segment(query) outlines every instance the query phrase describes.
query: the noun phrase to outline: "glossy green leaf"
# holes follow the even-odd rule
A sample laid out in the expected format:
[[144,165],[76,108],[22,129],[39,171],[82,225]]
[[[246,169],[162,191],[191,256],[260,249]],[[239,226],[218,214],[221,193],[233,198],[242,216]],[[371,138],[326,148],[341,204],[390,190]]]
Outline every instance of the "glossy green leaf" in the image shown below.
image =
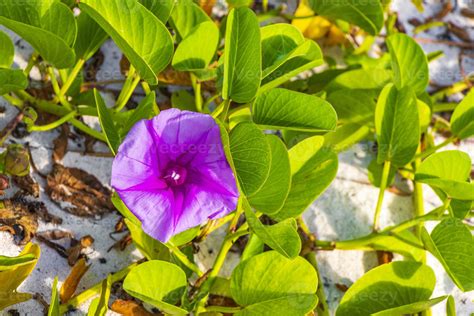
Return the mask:
[[143,256],[149,260],[159,260],[170,261],[171,256],[169,251],[167,247],[163,244],[157,240],[148,235],[141,229],[141,225],[138,225],[130,220],[126,218],[125,222],[130,232],[133,242],[135,246],[140,252]]
[[474,240],[470,230],[467,226],[463,224],[462,220],[455,218],[447,218],[437,225],[430,235],[427,233],[426,229],[422,231],[422,240],[425,245],[426,249],[430,251],[442,264],[454,283],[464,292],[470,291],[474,290]]
[[14,54],[14,46],[12,41],[8,35],[2,31],[0,31],[0,68],[10,68],[13,62]]
[[332,80],[325,88],[328,93],[329,94],[334,91],[342,89],[363,90],[373,91],[375,98],[378,94],[392,79],[392,72],[386,69],[376,68],[370,69],[357,69],[344,72]]
[[456,311],[455,302],[453,296],[449,295],[447,300],[446,309],[446,315],[449,316],[456,316]]
[[41,27],[46,30],[56,35],[64,40],[67,45],[72,46],[76,40],[77,32],[77,26],[75,18],[73,13],[70,8],[66,5],[58,1],[53,2],[49,8],[41,18]]
[[325,139],[321,136],[314,136],[305,139],[293,147],[289,150],[290,164],[292,179],[290,192],[284,205],[278,213],[270,215],[273,219],[281,220],[292,217],[297,217],[328,187],[336,175],[338,166],[338,162],[337,155],[328,148],[323,147]]
[[154,106],[154,102],[156,97],[155,92],[151,92],[151,93],[141,100],[137,107],[126,121],[120,131],[121,137],[125,137],[129,130],[139,121],[143,119],[151,119],[155,114],[153,106]]
[[323,0],[309,0],[309,3],[312,9],[319,15],[336,20],[343,20],[359,26],[370,34],[373,35],[377,35],[380,31],[383,25],[384,20],[383,13],[383,9],[379,0],[369,0],[367,1],[351,0],[327,1]]
[[386,42],[391,56],[392,64],[392,68],[394,72],[394,78],[395,84],[398,89],[402,89],[404,87],[411,87],[417,95],[423,93],[428,85],[429,79],[428,61],[423,49],[419,46],[413,38],[405,34],[398,33],[388,37]]
[[251,101],[256,95],[260,85],[261,73],[261,56],[260,31],[257,17],[253,11],[245,7],[241,7],[230,12],[227,18],[225,42],[224,61],[224,73],[222,91],[222,95],[225,100],[230,99],[239,103],[246,103]]
[[270,147],[265,136],[259,128],[255,124],[248,122],[244,122],[237,125],[230,133],[230,151],[238,180],[242,191],[245,195],[250,196],[259,190],[264,184],[269,174],[271,163],[271,152]]
[[[42,4],[37,1],[31,1],[32,7],[28,8],[24,6],[21,11],[14,8],[18,5],[12,0],[0,2],[0,24],[2,24],[22,37],[26,41],[31,44],[35,50],[39,52],[42,57],[54,66],[58,68],[69,68],[74,64],[75,58],[74,51],[65,40],[71,40],[71,37],[65,39],[52,32],[42,28],[41,19],[46,12],[47,0]],[[63,29],[72,30],[76,27],[73,15],[72,20],[73,24],[69,24],[71,19],[56,21],[56,29]],[[38,7],[33,6],[37,3]],[[68,12],[72,15],[71,11]]]
[[178,0],[175,5],[173,10],[172,10],[170,22],[177,34],[180,39],[186,38],[197,25],[204,22],[212,22],[208,15],[192,0]]
[[455,150],[451,150],[449,151],[444,151],[433,154],[424,160],[417,170],[415,176],[415,180],[424,183],[428,184],[433,187],[438,188],[450,197],[455,199],[464,200],[474,200],[474,184],[469,182],[471,167],[471,160],[468,154]]
[[251,232],[249,239],[241,256],[241,261],[244,261],[263,252],[264,250],[265,245],[262,241],[256,234],[252,233]]
[[100,123],[102,131],[105,136],[110,149],[115,156],[121,143],[121,138],[117,127],[114,122],[111,114],[99,92],[96,90],[94,90],[94,95]]
[[233,271],[231,279],[231,291],[233,299],[244,308],[234,315],[240,316],[244,315],[248,316],[273,315],[303,316],[315,308],[317,301],[316,291],[318,283],[318,277],[315,270],[306,260],[301,257],[297,257],[293,259],[286,258],[275,251],[269,251],[253,257],[240,263]]
[[288,152],[283,142],[276,135],[266,135],[266,138],[270,147],[271,155],[271,162],[269,175],[262,187],[253,195],[249,196],[248,200],[253,207],[264,214],[270,214],[279,211],[283,205],[289,193],[291,182],[291,172]]
[[[0,256],[0,285],[1,283],[0,292],[0,311],[9,306],[31,299],[32,295],[28,293],[17,292],[17,289],[20,285],[31,273],[36,265],[40,255],[40,248],[37,244],[28,243],[17,257],[10,257]],[[18,258],[22,258],[21,259],[19,263]],[[29,258],[26,262],[25,258]]]
[[361,141],[371,136],[371,131],[369,127],[365,125],[360,125],[356,123],[347,124],[341,125],[333,132],[328,133],[324,136],[324,140],[325,146],[332,149],[333,151],[337,153],[347,149]]
[[373,122],[375,113],[376,103],[373,93],[363,90],[341,89],[333,92],[328,95],[327,100],[334,108],[337,113],[338,120],[342,123],[348,123],[369,124]]
[[77,18],[78,33],[74,48],[77,57],[82,59],[87,60],[92,57],[108,37],[108,35],[89,15],[85,13],[81,13]]
[[87,315],[90,316],[105,316],[108,310],[108,303],[110,296],[111,288],[112,284],[111,275],[109,274],[107,278],[102,281],[100,296],[94,299],[91,303],[89,307]]
[[149,10],[164,24],[167,22],[170,16],[174,6],[175,1],[171,0],[139,0],[141,4],[147,8]]
[[463,139],[474,136],[474,89],[471,89],[470,91],[459,104],[455,109],[453,114],[451,118],[451,130],[454,136]]
[[270,226],[263,225],[251,209],[244,197],[243,204],[246,219],[252,231],[259,237],[262,242],[266,244],[271,248],[277,251],[282,255],[288,258],[294,258],[298,256],[301,250],[301,240],[297,230],[297,224],[295,219],[291,218]]
[[141,300],[158,308],[162,311],[174,315],[186,315],[188,312],[174,305],[181,299],[187,284],[186,276],[183,270],[176,265],[168,262],[157,260],[153,260],[141,264],[131,270],[125,279],[123,285],[124,290],[131,295]]
[[56,276],[53,283],[52,290],[51,298],[47,316],[61,316],[60,311],[59,296],[57,288],[58,281],[58,277]]
[[213,57],[216,51],[219,39],[219,30],[214,22],[202,22],[189,32],[189,34],[181,41],[176,50],[172,63],[174,68],[180,71],[190,71],[207,68]]
[[322,99],[311,95],[284,89],[273,89],[258,96],[252,108],[252,116],[255,123],[266,129],[286,129],[314,132],[328,131],[336,129],[337,117],[336,112],[329,103]]
[[[83,0],[79,5],[80,9],[91,16],[111,37],[117,45],[124,53],[130,62],[136,69],[141,78],[150,84],[154,85],[158,83],[158,74],[165,69],[171,60],[173,53],[173,42],[170,34],[162,22],[147,9],[135,0],[112,0],[105,2],[98,0]],[[142,31],[146,28],[146,32]]]
[[384,264],[373,269],[368,272],[354,283],[344,295],[336,312],[336,316],[342,316],[346,315],[355,316],[369,315],[404,306],[408,309],[402,308],[397,311],[396,315],[406,314],[410,313],[409,305],[414,303],[428,301],[433,291],[436,281],[434,273],[430,267],[421,263],[410,261],[399,261]]
[[399,90],[393,85],[389,83],[381,92],[377,103],[375,115],[375,124],[377,135],[378,151],[377,162],[382,163],[389,160],[394,166],[403,166],[411,161],[415,155],[420,138],[420,128],[418,110],[415,96],[409,86]]
[[439,303],[447,298],[447,296],[442,296],[436,298],[427,300],[425,301],[417,302],[398,307],[393,308],[372,314],[374,316],[386,316],[399,315],[416,314],[425,311],[429,309],[433,306]]
[[13,91],[26,89],[28,85],[28,81],[22,70],[16,69],[0,69],[0,95],[3,95]]

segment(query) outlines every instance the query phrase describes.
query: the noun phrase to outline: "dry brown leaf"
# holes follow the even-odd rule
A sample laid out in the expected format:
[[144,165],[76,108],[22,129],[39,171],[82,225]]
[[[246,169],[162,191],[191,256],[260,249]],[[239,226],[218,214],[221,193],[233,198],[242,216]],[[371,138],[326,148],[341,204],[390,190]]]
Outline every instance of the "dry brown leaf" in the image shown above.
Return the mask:
[[94,176],[78,168],[68,168],[58,164],[54,164],[52,172],[47,177],[47,192],[51,199],[56,202],[66,202],[72,204],[74,207],[65,207],[67,211],[77,216],[90,217],[101,216],[106,213],[113,211],[115,209],[111,201],[111,191],[107,188]]
[[448,22],[448,27],[449,31],[453,33],[454,35],[460,39],[465,42],[472,42],[470,35],[468,30],[455,24],[451,22]]
[[131,300],[124,300],[118,299],[113,302],[111,306],[111,310],[122,315],[127,316],[150,316],[157,315],[147,311],[145,308],[136,302]]
[[392,262],[393,258],[393,254],[392,252],[382,251],[377,251],[377,256],[379,265],[380,265]]
[[16,244],[20,244],[22,245],[28,243],[34,236],[38,227],[38,223],[37,216],[33,213],[30,212],[28,205],[14,200],[2,200],[0,203],[0,231],[6,231],[13,235],[14,240]]
[[61,127],[61,132],[59,136],[53,141],[54,148],[53,153],[53,160],[54,162],[58,162],[62,160],[66,153],[68,144],[69,128],[68,124],[63,124]]
[[13,176],[12,179],[13,183],[25,193],[25,194],[30,195],[36,198],[39,198],[40,190],[39,184],[36,181],[32,176],[28,174],[29,175],[23,176]]
[[87,235],[83,237],[78,241],[74,239],[71,240],[71,247],[66,251],[68,260],[68,264],[72,266],[76,264],[79,260],[84,258],[85,256],[83,253],[83,249],[87,248],[93,244],[94,240],[90,235]]
[[67,302],[74,294],[81,279],[85,273],[86,273],[90,266],[85,263],[87,262],[83,259],[80,259],[72,268],[70,273],[62,285],[60,289],[60,301],[63,303]]

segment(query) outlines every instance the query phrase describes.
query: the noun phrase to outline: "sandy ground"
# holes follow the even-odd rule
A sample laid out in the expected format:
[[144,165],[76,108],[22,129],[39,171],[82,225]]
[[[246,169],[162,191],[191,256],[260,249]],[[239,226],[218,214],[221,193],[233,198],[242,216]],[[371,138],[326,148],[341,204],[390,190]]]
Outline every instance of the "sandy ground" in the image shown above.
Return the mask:
[[[326,192],[305,212],[304,217],[312,231],[316,233],[320,239],[328,240],[353,238],[369,233],[378,193],[378,189],[366,184],[367,180],[366,167],[371,159],[370,145],[361,144],[339,155],[340,164],[337,177]],[[63,211],[48,199],[45,193],[41,191],[41,200],[45,202],[50,212],[63,218],[63,224],[57,225],[40,223],[38,231],[58,228],[71,231],[77,238],[89,234],[95,238],[93,246],[86,251],[90,259],[91,267],[81,282],[78,291],[85,289],[106,277],[108,273],[119,270],[140,257],[140,253],[131,246],[125,251],[107,250],[114,242],[107,234],[112,231],[119,215],[109,214],[100,219],[89,219],[77,217]],[[317,254],[324,285],[331,311],[334,311],[343,294],[334,284],[350,285],[367,271],[376,265],[377,261],[375,254],[371,252],[353,251],[322,251]],[[57,275],[61,284],[66,277],[70,269],[65,259],[46,246],[42,246],[42,254],[37,266],[32,274],[21,286],[19,291],[39,293],[49,302],[53,279]],[[461,75],[457,59],[459,48],[436,44],[424,44],[423,48],[428,52],[443,50],[447,54],[430,65],[432,80],[441,85],[450,83],[460,80]],[[437,284],[433,297],[450,294],[455,297],[458,315],[469,315],[474,312],[474,292],[462,293],[450,280],[437,260],[429,255],[428,262],[436,272]],[[64,165],[81,168],[95,175],[106,185],[110,179],[111,159],[80,155],[81,148],[76,143],[70,142],[69,147],[70,151],[63,160]],[[59,134],[58,130],[45,133],[35,133],[23,139],[14,141],[29,142],[35,163],[43,174],[51,170],[51,158],[52,140]],[[380,222],[386,225],[399,222],[412,216],[413,211],[411,197],[403,197],[387,192]],[[113,42],[109,41],[102,48],[106,60],[97,76],[99,80],[122,78],[117,66],[121,55]],[[197,257],[202,268],[211,266],[220,243],[221,236],[218,232],[200,246],[201,251]],[[400,0],[393,3],[393,9],[400,13],[401,20],[406,21],[413,17],[421,17],[412,4],[406,0]],[[24,67],[31,51],[30,46],[11,33],[17,48],[15,63],[18,67]],[[0,254],[14,256],[21,250],[7,233],[0,233]],[[16,309],[22,315],[41,315],[42,308],[37,301],[31,300],[6,309]],[[15,115],[16,110],[0,99],[0,105],[5,106],[7,111],[0,115],[0,130]],[[440,204],[433,192],[427,186],[425,192],[425,206],[428,211]],[[455,14],[446,17],[460,25],[464,25],[472,31],[474,23]],[[229,275],[238,260],[237,256],[231,253],[227,264],[223,270],[223,275]],[[474,160],[474,142],[462,144],[457,148],[469,153]],[[444,302],[433,307],[433,315],[445,315]],[[469,72],[474,71],[474,62],[472,58],[464,60],[464,68]],[[431,33],[419,35],[426,38],[437,38],[439,32],[434,29]],[[88,304],[83,304],[75,314],[81,315],[87,312]],[[437,6],[431,6],[423,15],[428,16],[437,10]],[[459,8],[469,5],[468,0],[458,1]],[[34,178],[42,184],[44,180],[35,173]],[[427,229],[432,229],[436,223],[427,223]],[[87,121],[92,125],[98,125],[92,118]],[[112,100],[112,95],[104,95],[107,100]],[[106,149],[99,145],[96,149],[101,151]],[[407,27],[409,33],[412,28]],[[2,315],[8,312],[3,310]],[[11,190],[6,194],[12,194]]]

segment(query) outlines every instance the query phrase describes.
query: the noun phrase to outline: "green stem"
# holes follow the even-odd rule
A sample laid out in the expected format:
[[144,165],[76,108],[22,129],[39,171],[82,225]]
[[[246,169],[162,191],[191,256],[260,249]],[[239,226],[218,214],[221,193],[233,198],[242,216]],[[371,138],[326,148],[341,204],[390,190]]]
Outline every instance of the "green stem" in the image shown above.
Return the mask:
[[24,73],[27,77],[36,63],[37,59],[39,55],[38,53],[34,52],[33,52],[31,56],[25,69],[24,68]]
[[[141,84],[144,91],[147,96],[152,92],[152,91],[149,85],[146,81],[142,81]],[[157,115],[160,113],[160,110],[156,101],[156,99],[154,99],[153,102],[153,110],[156,116]]]
[[190,74],[192,85],[194,90],[195,98],[195,105],[198,112],[202,112],[203,107],[202,105],[203,99],[202,101],[201,87],[201,83],[197,78],[195,74],[191,72]]
[[453,142],[456,138],[457,137],[451,136],[441,143],[426,150],[415,156],[415,159],[423,159],[427,157],[441,148],[442,148]]
[[[103,280],[94,285],[94,286],[86,290],[75,296],[63,304],[60,305],[60,313],[61,315],[67,312],[70,307],[76,307],[81,304],[99,294],[101,290]],[[111,275],[111,282],[112,284],[121,280],[125,278],[130,271],[139,264],[137,263],[132,263],[132,264],[117,272]]]
[[319,300],[316,308],[317,314],[319,316],[328,316],[330,315],[325,293],[324,294],[324,289],[323,282],[321,276],[319,272],[316,256],[314,252],[311,252],[306,255],[306,259],[315,269],[317,273],[319,282],[318,281],[318,286],[316,294],[317,294]]
[[115,110],[117,112],[121,111],[125,106],[129,100],[140,81],[140,77],[136,72],[134,68],[135,67],[130,66],[129,72],[127,78],[127,79],[121,92],[116,103]]
[[374,231],[378,230],[379,222],[379,218],[382,208],[385,191],[387,184],[390,171],[390,167],[391,165],[390,161],[385,161],[383,167],[382,176],[380,186],[379,194],[374,217],[373,228]]
[[58,82],[56,76],[52,67],[48,67],[47,70],[50,77],[51,83],[54,91],[56,95],[56,98],[52,101],[54,102],[57,98],[61,104],[66,108],[69,110],[72,110],[73,106],[68,102],[66,100],[61,94]]
[[220,112],[219,117],[219,119],[223,122],[225,122],[227,119],[230,106],[231,100],[229,99],[222,101],[222,112]]
[[23,108],[23,101],[19,99],[14,97],[7,94],[1,96],[12,105],[21,109]]
[[79,73],[82,69],[84,65],[85,61],[84,59],[79,59],[69,75],[66,81],[61,88],[58,95],[57,96],[53,102],[54,103],[61,99],[65,97],[68,91],[74,82],[74,81],[77,77]]
[[74,117],[77,113],[76,111],[73,111],[55,121],[51,123],[45,125],[37,126],[32,126],[30,129],[30,131],[47,131],[56,128],[65,123]]
[[70,123],[77,128],[83,132],[101,141],[105,142],[107,141],[103,133],[100,132],[90,127],[82,122],[78,120],[73,118],[74,119],[70,119]]
[[200,278],[204,274],[195,263],[191,262],[188,258],[178,247],[174,245],[170,242],[166,243],[165,242],[165,246],[174,253],[177,258],[187,267],[192,271],[195,272]]

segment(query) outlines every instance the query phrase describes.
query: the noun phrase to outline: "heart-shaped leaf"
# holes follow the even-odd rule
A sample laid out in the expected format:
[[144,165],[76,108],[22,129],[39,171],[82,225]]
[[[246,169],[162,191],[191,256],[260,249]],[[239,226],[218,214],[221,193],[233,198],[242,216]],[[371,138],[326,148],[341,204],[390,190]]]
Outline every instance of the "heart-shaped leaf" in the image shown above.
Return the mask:
[[299,216],[330,184],[336,175],[338,166],[338,162],[337,155],[328,148],[323,148],[324,140],[323,136],[315,136],[304,139],[289,150],[290,164],[292,179],[290,192],[286,201],[281,210],[277,213],[270,216],[277,220],[282,220],[287,218]]
[[16,257],[10,257],[0,256],[0,282],[1,286],[0,291],[0,310],[2,310],[6,307],[15,304],[31,299],[32,295],[28,293],[23,293],[17,292],[17,289],[22,282],[30,275],[36,265],[40,255],[40,246],[30,243],[24,247],[24,248],[20,254]]
[[297,231],[296,219],[291,218],[270,226],[263,225],[251,209],[245,198],[243,199],[243,207],[247,221],[251,229],[260,239],[263,242],[273,249],[277,251],[284,256],[288,258],[294,258],[298,256],[301,250],[301,240]]
[[254,124],[250,122],[244,122],[237,125],[230,133],[230,151],[238,180],[242,191],[245,195],[250,196],[259,190],[264,184],[269,174],[271,162],[271,154],[270,147],[265,136],[259,128]]
[[[217,48],[219,37],[219,31],[214,22],[202,22],[193,29],[190,32],[181,42],[177,48],[172,63],[174,68],[180,71],[190,71],[207,68],[213,57]],[[204,46],[203,43],[207,43]]]
[[14,46],[12,41],[8,35],[2,31],[0,31],[0,68],[10,68],[13,62],[14,54]]
[[422,231],[422,240],[425,245],[426,249],[430,251],[442,264],[454,283],[464,292],[474,290],[474,239],[468,227],[463,224],[462,220],[455,218],[447,218],[437,225],[430,235],[427,233],[426,229]]
[[285,129],[306,131],[313,132],[330,131],[336,128],[337,119],[336,112],[329,103],[322,99],[314,96],[285,89],[272,89],[258,96],[252,108],[252,116],[255,123],[267,129]]
[[474,200],[474,184],[467,181],[469,180],[471,169],[471,160],[468,154],[460,151],[451,150],[449,151],[444,151],[433,154],[423,161],[417,170],[415,176],[415,180],[424,183],[428,184],[433,187],[441,190],[451,198],[462,200]]
[[208,15],[192,0],[179,0],[172,11],[171,16],[170,23],[173,27],[177,34],[179,39],[186,38],[197,25],[204,22],[212,22]]
[[417,95],[424,92],[428,84],[429,78],[428,63],[427,58],[423,50],[416,42],[416,41],[406,34],[398,33],[388,37],[387,42],[392,62],[392,68],[394,72],[394,78],[395,84],[398,89],[402,89],[404,87],[411,87]]
[[100,94],[97,90],[94,90],[94,96],[98,114],[101,127],[102,131],[105,136],[110,149],[115,156],[121,143],[121,138],[118,129],[115,124],[112,115],[106,105]]
[[141,300],[158,308],[162,311],[174,315],[185,315],[189,312],[175,305],[181,298],[184,293],[187,283],[185,272],[176,265],[168,262],[157,260],[153,260],[141,264],[131,270],[125,279],[123,285],[124,290],[131,295]]
[[77,38],[74,46],[76,57],[85,60],[87,60],[93,56],[103,43],[108,37],[108,35],[89,15],[85,13],[81,13],[77,18],[77,22],[78,30]]
[[242,262],[234,269],[231,279],[231,291],[233,299],[244,308],[235,315],[259,316],[262,315],[279,315],[283,312],[286,315],[297,316],[304,316],[316,306],[317,298],[315,294],[318,283],[318,277],[315,270],[306,260],[301,257],[297,257],[293,259],[286,258],[275,251],[269,251],[250,258]]
[[474,89],[471,89],[469,93],[465,97],[462,101],[455,109],[453,114],[451,118],[451,130],[454,136],[463,139],[470,137],[474,135]]
[[237,9],[232,9],[227,18],[225,42],[224,61],[224,73],[222,91],[222,95],[225,100],[230,99],[239,103],[246,103],[251,101],[256,95],[260,85],[261,75],[261,55],[260,32],[258,21],[254,12],[245,6]]
[[411,304],[429,300],[434,288],[436,281],[434,273],[430,267],[421,263],[410,261],[399,261],[382,265],[372,269],[354,283],[344,295],[336,312],[336,316],[342,316],[347,315],[354,316],[371,315],[395,308],[399,308],[396,313],[390,315],[398,315],[411,313]]
[[76,37],[77,28],[72,11],[62,3],[55,1],[46,1],[34,0],[23,4],[22,10],[17,9],[17,2],[13,0],[5,0],[0,3],[0,23],[15,32],[31,45],[42,57],[54,66],[58,68],[66,68],[70,67],[74,64],[75,58],[74,50],[70,46]]
[[420,137],[420,129],[419,118],[415,95],[408,86],[400,90],[396,88],[393,84],[388,84],[381,92],[377,103],[375,115],[375,124],[377,135],[378,151],[377,160],[379,164],[389,160],[394,166],[403,166],[411,161],[415,155],[417,150]]
[[170,0],[139,0],[142,5],[143,5],[150,11],[164,24],[166,24],[170,16],[174,6],[175,2],[176,1]]
[[309,3],[312,9],[319,15],[336,20],[338,19],[346,21],[359,26],[370,34],[374,35],[378,34],[382,27],[384,22],[383,11],[380,1],[376,0],[361,1],[357,0],[344,0],[336,1],[314,0],[309,0]]
[[289,193],[291,182],[291,172],[288,152],[282,141],[276,135],[266,135],[266,138],[270,147],[271,155],[271,162],[269,175],[264,184],[255,194],[249,196],[248,200],[253,207],[264,214],[270,214],[279,211],[283,205]]
[[[111,0],[106,2],[98,0],[83,0],[79,5],[80,9],[91,16],[111,37],[117,45],[124,53],[130,62],[136,69],[141,78],[150,84],[154,85],[158,83],[158,75],[168,64],[171,60],[173,52],[173,42],[170,34],[162,22],[145,7],[135,0]],[[146,28],[146,32],[142,31]]]
[[0,69],[0,95],[3,95],[13,91],[26,89],[28,85],[28,81],[22,70],[16,69]]

